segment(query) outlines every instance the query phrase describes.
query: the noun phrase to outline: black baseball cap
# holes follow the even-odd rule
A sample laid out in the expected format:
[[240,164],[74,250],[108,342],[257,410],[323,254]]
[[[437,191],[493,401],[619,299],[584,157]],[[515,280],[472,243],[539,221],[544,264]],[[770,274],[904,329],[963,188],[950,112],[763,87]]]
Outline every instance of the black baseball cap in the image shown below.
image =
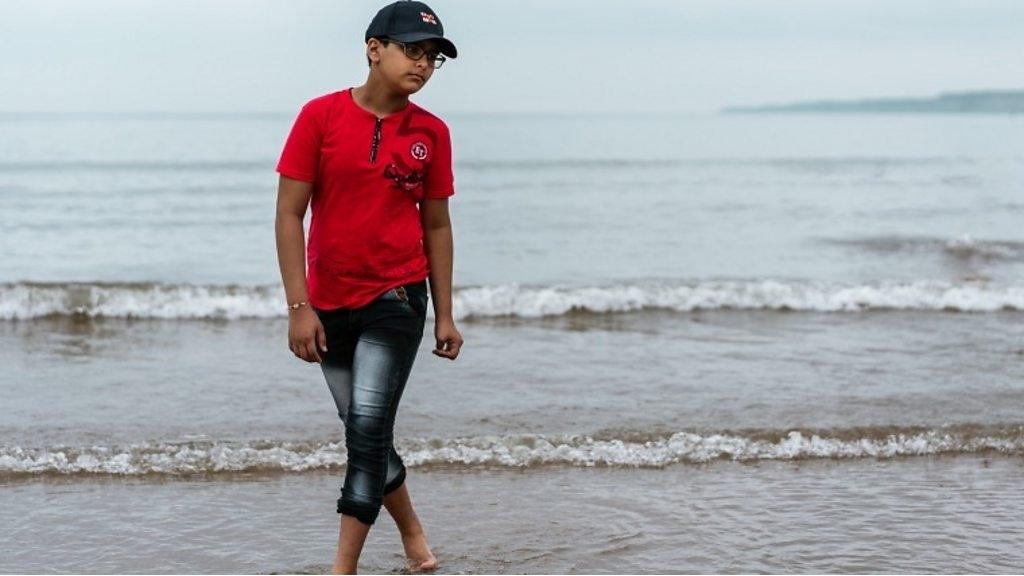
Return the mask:
[[438,41],[440,53],[455,59],[458,54],[455,45],[443,36],[443,24],[431,8],[422,2],[411,0],[399,0],[380,9],[370,23],[365,35],[365,43],[372,37],[393,39],[399,42],[416,42],[433,38]]

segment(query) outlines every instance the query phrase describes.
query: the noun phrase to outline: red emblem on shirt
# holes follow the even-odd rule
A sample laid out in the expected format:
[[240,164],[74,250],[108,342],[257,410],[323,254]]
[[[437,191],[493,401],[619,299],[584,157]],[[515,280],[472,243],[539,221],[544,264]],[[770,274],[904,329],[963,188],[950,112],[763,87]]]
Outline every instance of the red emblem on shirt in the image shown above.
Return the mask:
[[[398,164],[392,162],[386,166],[383,174],[385,178],[391,179],[404,190],[408,192],[422,191],[423,175],[422,171],[412,169],[404,171]],[[417,195],[416,200],[420,199]]]
[[414,159],[419,160],[423,160],[427,157],[428,153],[427,146],[421,141],[417,141],[412,145],[410,149],[410,153]]

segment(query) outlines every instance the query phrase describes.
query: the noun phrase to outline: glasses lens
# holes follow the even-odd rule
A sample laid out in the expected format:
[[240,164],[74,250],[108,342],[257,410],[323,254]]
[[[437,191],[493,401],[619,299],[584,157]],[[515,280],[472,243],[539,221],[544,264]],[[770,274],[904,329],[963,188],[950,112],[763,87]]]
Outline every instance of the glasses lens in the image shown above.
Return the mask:
[[408,57],[415,60],[421,58],[425,52],[421,46],[414,44],[407,44],[405,47],[405,52]]

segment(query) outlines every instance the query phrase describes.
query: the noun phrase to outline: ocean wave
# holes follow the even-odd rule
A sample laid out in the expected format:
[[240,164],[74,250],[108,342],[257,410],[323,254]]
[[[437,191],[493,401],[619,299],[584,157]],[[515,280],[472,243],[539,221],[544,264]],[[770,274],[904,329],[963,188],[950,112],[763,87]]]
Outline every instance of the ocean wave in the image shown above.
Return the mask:
[[[971,312],[1024,311],[1024,285],[994,283],[982,279],[957,283],[935,280],[899,281],[847,284],[832,281],[766,280],[645,281],[585,286],[554,285],[542,286],[512,284],[460,287],[453,292],[453,309],[457,318],[515,317],[534,318],[575,314],[602,314],[660,310],[679,312],[726,310],[757,310],[799,312],[852,312],[878,310],[901,310]],[[0,319],[15,320],[65,316],[92,318],[212,319],[283,318],[285,294],[279,285],[250,286],[147,283],[64,283],[18,282],[0,284]]]
[[[670,434],[615,432],[591,435],[491,435],[445,439],[397,439],[396,446],[407,466],[425,468],[433,466],[470,468],[481,467],[526,468],[557,465],[576,467],[663,467],[675,464],[700,464],[720,460],[736,461],[883,458],[990,453],[1005,455],[1024,455],[1024,424],[993,426],[965,425],[937,428],[909,427],[883,427],[830,430],[801,430],[681,431]],[[55,474],[149,475],[154,474],[184,475],[241,472],[275,472],[292,473],[336,469],[346,465],[344,441],[281,442],[261,440],[244,443],[205,441],[143,443],[120,446],[71,447],[62,445],[45,448],[0,447],[0,476]]]
[[240,159],[208,160],[164,160],[158,159],[116,160],[84,159],[51,159],[53,160],[21,161],[0,161],[0,172],[50,172],[71,170],[96,172],[119,171],[146,171],[153,172],[176,171],[188,171],[192,172],[265,170],[273,173],[274,162],[269,159],[260,160]]
[[646,158],[482,158],[461,160],[459,168],[488,170],[495,169],[536,170],[556,170],[570,168],[600,169],[685,167],[689,168],[712,167],[740,168],[745,167],[770,168],[813,172],[851,170],[855,171],[899,167],[931,166],[948,167],[952,165],[974,165],[980,162],[978,158],[961,156],[937,156],[915,157],[887,156],[851,156],[839,157],[817,156],[779,156],[775,157],[734,157]]
[[967,233],[953,238],[902,236],[883,236],[847,239],[824,238],[823,242],[884,254],[939,255],[966,262],[980,262],[985,263],[999,261],[1019,262],[1024,260],[1024,242],[1004,240],[977,240]]
[[278,286],[198,285],[143,282],[133,283],[101,282],[19,282],[0,284],[0,319],[15,320],[60,316],[73,316],[93,318],[215,319],[261,318],[285,315],[283,289]]
[[[897,156],[849,156],[845,157],[784,156],[780,157],[744,157],[638,158],[620,157],[594,158],[577,157],[559,158],[475,158],[460,160],[457,167],[470,170],[555,170],[570,169],[617,170],[625,168],[722,167],[739,168],[746,167],[783,169],[804,171],[873,170],[890,167],[973,165],[978,163],[978,158],[959,156],[901,157]],[[88,171],[167,171],[252,170],[272,172],[277,159],[269,156],[260,158],[252,157],[217,160],[140,158],[134,159],[56,158],[41,160],[0,160],[0,172],[28,172],[73,170]]]

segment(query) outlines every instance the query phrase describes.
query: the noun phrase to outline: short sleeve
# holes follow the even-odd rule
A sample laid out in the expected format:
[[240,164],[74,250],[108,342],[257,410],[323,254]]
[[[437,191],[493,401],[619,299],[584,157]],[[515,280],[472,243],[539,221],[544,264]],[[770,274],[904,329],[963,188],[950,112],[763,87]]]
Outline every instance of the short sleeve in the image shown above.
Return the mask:
[[304,105],[298,114],[288,136],[276,168],[277,172],[286,177],[307,182],[314,182],[317,177],[319,164],[320,148],[323,132],[319,111],[318,100],[313,100]]
[[454,179],[452,165],[452,147],[450,133],[446,125],[442,124],[436,135],[434,154],[427,168],[425,182],[426,186],[425,197],[431,199],[443,199],[454,195]]

